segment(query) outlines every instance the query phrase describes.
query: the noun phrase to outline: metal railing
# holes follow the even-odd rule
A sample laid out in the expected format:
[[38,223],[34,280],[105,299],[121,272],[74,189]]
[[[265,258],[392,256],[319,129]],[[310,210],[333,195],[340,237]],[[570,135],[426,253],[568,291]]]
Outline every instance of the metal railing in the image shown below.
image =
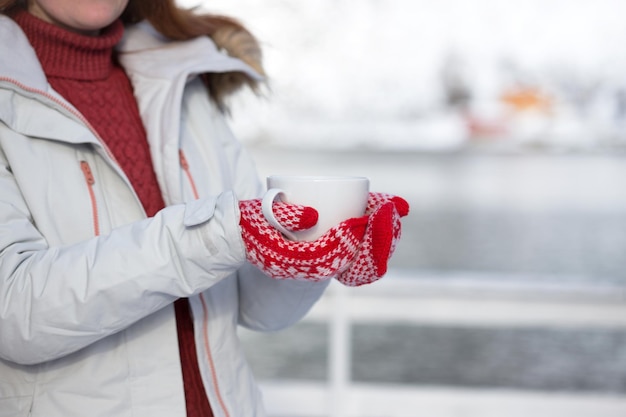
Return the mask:
[[328,358],[328,380],[324,383],[293,381],[260,381],[269,414],[273,417],[411,417],[419,416],[452,417],[476,416],[481,417],[545,416],[556,417],[626,416],[626,396],[591,393],[544,392],[503,389],[479,389],[355,383],[351,378],[351,326],[356,323],[452,324],[458,326],[514,327],[519,326],[626,328],[626,288],[612,285],[585,285],[537,284],[540,280],[532,280],[533,284],[524,284],[524,279],[502,282],[496,278],[474,277],[464,274],[442,280],[438,277],[417,279],[399,271],[392,271],[388,277],[373,285],[352,289],[333,283],[305,320],[327,322],[329,327]]

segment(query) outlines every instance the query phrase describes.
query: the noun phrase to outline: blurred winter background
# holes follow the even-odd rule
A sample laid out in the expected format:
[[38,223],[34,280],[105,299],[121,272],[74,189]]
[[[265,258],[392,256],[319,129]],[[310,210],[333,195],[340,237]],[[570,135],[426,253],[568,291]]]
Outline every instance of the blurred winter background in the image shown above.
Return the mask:
[[[370,176],[372,188],[404,196],[411,204],[411,215],[403,221],[403,238],[395,253],[388,278],[368,287],[343,291],[335,285],[306,321],[289,330],[268,335],[241,332],[245,347],[266,394],[272,416],[350,416],[355,417],[446,416],[626,416],[626,189],[620,182],[626,175],[626,23],[626,0],[206,0],[179,3],[237,17],[262,41],[269,80],[265,99],[242,93],[233,103],[233,128],[255,156],[261,173],[346,174]],[[328,382],[331,391],[315,390]]]
[[243,139],[283,145],[349,147],[357,145],[378,149],[453,149],[473,143],[507,146],[520,145],[583,149],[615,147],[624,144],[626,116],[626,55],[621,50],[626,34],[623,18],[626,12],[626,2],[619,0],[537,0],[513,1],[491,0],[300,0],[237,0],[185,0],[184,5],[200,4],[209,9],[237,16],[258,36],[263,44],[272,92],[271,101],[260,106],[256,102],[246,117],[235,118]]

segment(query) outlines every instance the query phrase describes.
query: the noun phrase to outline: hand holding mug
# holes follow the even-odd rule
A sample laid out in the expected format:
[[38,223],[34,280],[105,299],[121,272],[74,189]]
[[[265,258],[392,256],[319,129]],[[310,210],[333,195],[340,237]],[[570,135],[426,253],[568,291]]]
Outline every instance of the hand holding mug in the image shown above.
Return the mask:
[[[379,193],[369,193],[360,180],[361,185],[354,187],[360,190],[354,194],[343,192],[336,194],[326,191],[328,185],[321,186],[318,198],[332,202],[331,206],[354,210],[354,195],[361,195],[362,203],[358,210],[343,220],[326,220],[326,206],[318,204],[320,221],[331,222],[305,231],[311,222],[311,207],[290,203],[273,203],[270,218],[275,217],[276,223],[287,228],[282,231],[293,240],[289,240],[266,219],[268,201],[272,202],[279,195],[286,200],[293,197],[292,191],[282,183],[279,191],[266,194],[266,209],[262,209],[262,199],[240,201],[242,234],[249,261],[274,278],[319,281],[336,277],[345,285],[355,286],[373,282],[384,275],[390,257],[400,236],[400,218],[408,213],[408,204],[401,198]],[[268,180],[268,187],[276,187],[276,182]],[[301,190],[307,187],[301,182],[295,189]],[[337,208],[327,211],[336,214]],[[335,224],[325,231],[328,224]],[[307,192],[309,198],[314,193]],[[313,202],[306,204],[317,205]]]

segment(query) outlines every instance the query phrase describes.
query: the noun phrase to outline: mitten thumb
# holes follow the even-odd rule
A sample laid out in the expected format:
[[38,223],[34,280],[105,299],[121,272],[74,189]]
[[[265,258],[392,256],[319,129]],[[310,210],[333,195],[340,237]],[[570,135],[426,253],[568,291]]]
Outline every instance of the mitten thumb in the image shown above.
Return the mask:
[[387,265],[394,249],[395,249],[393,244],[394,240],[394,205],[387,203],[382,206],[376,212],[371,215],[370,225],[371,231],[371,251],[374,273],[377,277],[382,277],[387,271]]
[[371,283],[381,278],[387,271],[387,264],[394,251],[401,232],[400,216],[393,201],[387,201],[370,214],[365,233],[358,255],[348,269],[342,272],[337,278],[343,284],[349,286],[358,286]]
[[391,200],[394,204],[397,211],[400,217],[404,217],[408,215],[409,211],[409,206],[408,202],[404,199],[398,196],[395,196],[391,198]]
[[[318,212],[314,208],[306,206],[291,204],[280,202],[273,202],[272,209],[277,221],[287,229],[293,231],[305,230],[314,226],[318,220]],[[241,213],[240,225],[249,225],[255,229],[267,228],[271,227],[265,218],[262,212],[262,203],[261,199],[254,199],[250,200],[242,200],[238,203]]]
[[294,231],[306,230],[314,226],[318,220],[318,214],[317,210],[311,207],[280,202],[273,202],[272,209],[275,216],[279,223],[289,230]]

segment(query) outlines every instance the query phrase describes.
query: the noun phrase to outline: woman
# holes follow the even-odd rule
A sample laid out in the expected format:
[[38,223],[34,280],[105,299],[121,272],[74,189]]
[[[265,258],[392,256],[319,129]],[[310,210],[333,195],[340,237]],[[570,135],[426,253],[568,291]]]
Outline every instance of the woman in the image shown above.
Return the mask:
[[[260,219],[259,197],[263,191],[250,158],[231,134],[223,118],[225,96],[242,85],[254,87],[263,79],[259,48],[254,38],[236,22],[223,17],[195,15],[166,0],[0,0],[0,181],[0,416],[65,417],[86,415],[107,417],[264,416],[259,394],[235,333],[238,325],[263,331],[287,327],[303,317],[335,276],[347,285],[361,285],[382,277],[400,231],[399,217],[409,212],[405,201],[396,197],[372,193],[367,216],[342,223],[323,236],[338,255],[331,271],[322,277],[298,266],[298,255],[304,247],[317,259],[324,258],[312,244],[288,242]],[[253,245],[277,252],[282,262],[271,267],[293,272],[293,279],[274,279]],[[278,207],[302,229],[316,222],[312,209],[285,205]]]

